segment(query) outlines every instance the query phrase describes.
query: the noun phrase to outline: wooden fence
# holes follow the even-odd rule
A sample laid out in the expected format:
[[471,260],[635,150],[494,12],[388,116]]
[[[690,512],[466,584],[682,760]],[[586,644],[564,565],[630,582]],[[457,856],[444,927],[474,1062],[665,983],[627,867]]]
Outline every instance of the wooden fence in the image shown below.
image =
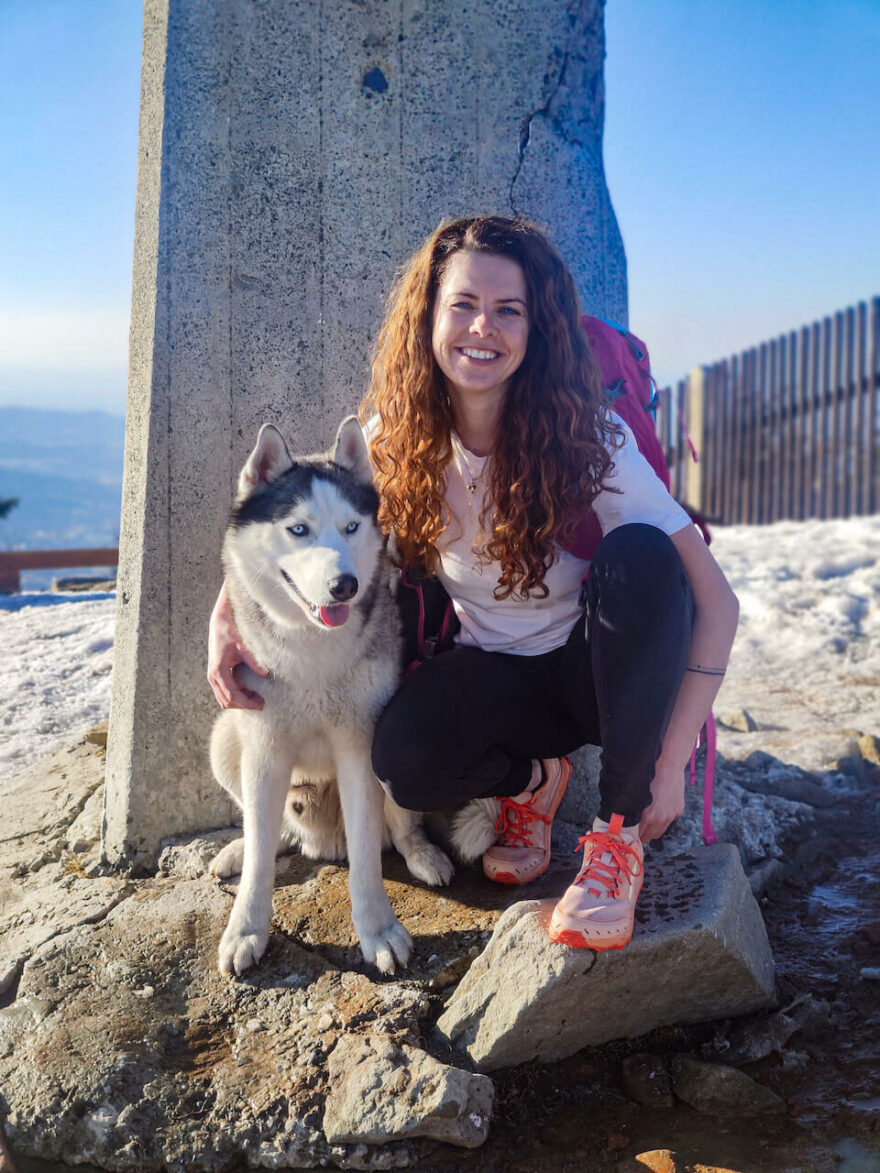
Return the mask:
[[31,569],[83,568],[95,566],[118,566],[118,547],[112,548],[93,548],[81,549],[0,551],[0,593],[17,593],[21,590],[20,571]]
[[[880,511],[880,301],[880,296],[722,361],[693,370],[687,379],[660,393],[657,425],[671,471],[673,494],[716,522],[760,524],[782,519],[832,518],[871,514]],[[694,464],[687,438],[688,432],[700,456]]]

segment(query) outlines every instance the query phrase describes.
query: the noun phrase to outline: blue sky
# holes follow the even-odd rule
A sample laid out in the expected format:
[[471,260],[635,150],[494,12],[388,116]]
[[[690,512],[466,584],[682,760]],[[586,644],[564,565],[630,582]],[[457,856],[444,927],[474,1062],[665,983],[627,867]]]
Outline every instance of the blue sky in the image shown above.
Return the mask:
[[[648,341],[660,381],[880,292],[880,0],[608,0],[605,158],[610,190],[627,247],[631,325]],[[137,0],[0,0],[0,233],[0,402],[123,411],[135,191],[141,7]]]

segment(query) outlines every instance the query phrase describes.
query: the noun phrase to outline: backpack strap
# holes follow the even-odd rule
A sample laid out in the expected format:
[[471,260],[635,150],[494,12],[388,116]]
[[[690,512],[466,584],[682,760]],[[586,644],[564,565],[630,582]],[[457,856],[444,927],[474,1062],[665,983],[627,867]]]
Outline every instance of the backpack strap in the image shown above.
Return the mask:
[[421,577],[402,567],[398,595],[404,622],[404,679],[426,660],[451,648],[457,624],[452,601],[438,580]]
[[705,845],[717,843],[717,836],[712,823],[712,808],[714,789],[716,758],[716,727],[714,715],[711,711],[695,743],[691,756],[689,784],[694,786],[696,778],[696,757],[698,745],[706,747],[706,754],[704,768],[704,785],[702,823],[702,835]]

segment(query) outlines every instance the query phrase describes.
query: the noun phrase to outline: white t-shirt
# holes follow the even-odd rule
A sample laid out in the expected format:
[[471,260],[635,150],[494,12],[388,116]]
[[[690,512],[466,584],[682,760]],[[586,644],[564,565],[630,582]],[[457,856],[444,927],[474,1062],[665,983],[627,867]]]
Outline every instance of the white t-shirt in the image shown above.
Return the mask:
[[[500,601],[492,594],[498,582],[498,565],[482,562],[473,550],[483,542],[478,520],[483,507],[488,456],[482,458],[464,449],[458,437],[453,434],[453,454],[445,472],[445,500],[450,512],[450,524],[438,543],[441,562],[437,575],[450,596],[462,628],[455,640],[459,645],[520,655],[540,655],[563,645],[580,613],[580,585],[590,563],[562,550],[544,576],[549,595],[522,600],[514,595]],[[604,535],[625,523],[650,523],[670,535],[690,525],[690,517],[672,497],[638,448],[632,432],[619,416],[612,414],[625,431],[625,442],[612,453],[614,466],[592,504]],[[604,492],[605,485],[621,491]],[[473,493],[467,488],[472,482],[477,486]]]

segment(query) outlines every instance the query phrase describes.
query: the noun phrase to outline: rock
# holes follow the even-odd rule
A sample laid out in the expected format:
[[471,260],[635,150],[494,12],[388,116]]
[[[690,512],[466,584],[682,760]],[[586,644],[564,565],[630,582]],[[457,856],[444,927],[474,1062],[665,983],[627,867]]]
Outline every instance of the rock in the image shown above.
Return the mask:
[[644,1151],[635,1157],[626,1160],[617,1164],[617,1173],[642,1173],[646,1171],[653,1173],[678,1173],[679,1167],[675,1160],[675,1155],[670,1149]]
[[[72,1160],[112,1169],[180,1173],[196,1168],[217,1173],[239,1167],[245,1153],[253,1164],[278,1168],[341,1164],[364,1169],[376,1163],[350,1146],[330,1145],[320,1129],[329,1082],[326,1057],[342,1037],[365,1028],[396,1043],[413,1046],[426,1005],[421,990],[403,982],[376,983],[362,973],[340,972],[319,955],[274,934],[265,963],[238,982],[216,972],[216,947],[229,911],[230,895],[210,878],[187,881],[146,880],[99,923],[83,925],[44,943],[25,964],[15,1001],[0,1013],[0,1075],[10,1141],[22,1155],[54,1161]],[[426,1141],[392,1142],[381,1158],[385,1165],[412,1165]]]
[[386,1036],[347,1036],[341,1038],[329,1057],[330,1088],[322,1125],[328,1142],[383,1144],[390,1140],[414,1137],[428,1137],[471,1149],[483,1143],[487,1137],[494,1092],[491,1079],[442,1064],[417,1048],[393,1043]]
[[771,885],[787,871],[786,864],[777,858],[763,861],[748,868],[747,875],[751,891],[756,899],[763,895]]
[[861,757],[866,761],[880,766],[880,738],[870,734],[864,734],[858,738],[858,747]]
[[621,952],[574,949],[550,942],[546,929],[554,901],[525,901],[508,909],[498,922],[490,942],[454,991],[437,1025],[438,1033],[467,1053],[478,1069],[486,1071],[535,1059],[550,1061],[571,1055],[582,1047],[642,1034],[661,1025],[725,1018],[759,1009],[774,1002],[773,962],[764,925],[734,847],[719,843],[675,858],[662,858],[662,871],[651,868],[657,857],[649,853],[633,942]]
[[748,733],[757,731],[759,727],[757,722],[747,710],[743,708],[729,712],[718,717],[719,722],[729,729],[741,732]]
[[777,1052],[782,1052],[794,1034],[800,1032],[807,1038],[827,1032],[831,1010],[829,1003],[804,993],[783,1009],[773,1014],[738,1025],[717,1040],[714,1045],[718,1049],[723,1049],[725,1059],[732,1064],[755,1062]]
[[880,981],[880,967],[862,967],[859,972],[859,975],[862,980],[871,981]]
[[669,1077],[663,1059],[657,1056],[644,1053],[626,1057],[622,1065],[622,1083],[625,1094],[637,1103],[650,1107],[672,1107],[675,1102]]
[[858,753],[841,757],[831,767],[839,773],[863,783],[874,777],[875,767]]
[[241,827],[229,827],[221,830],[194,835],[177,837],[163,842],[157,863],[158,870],[161,875],[186,879],[195,879],[207,873],[210,862],[221,848],[242,834]]
[[89,744],[102,748],[106,748],[108,733],[108,722],[105,721],[85,731],[82,736],[84,741]]
[[[0,885],[6,877],[37,871],[47,864],[58,861],[64,852],[69,831],[91,796],[103,784],[104,756],[97,747],[79,743],[35,764],[16,776],[0,783],[0,801],[8,825],[15,828],[15,835],[0,841]],[[0,893],[0,907],[6,912],[6,902]]]
[[670,1071],[674,1092],[678,1097],[703,1114],[721,1117],[749,1117],[767,1113],[781,1113],[787,1111],[785,1103],[779,1096],[734,1067],[709,1063],[678,1054],[670,1059]]
[[747,757],[745,764],[750,770],[738,778],[739,784],[746,789],[759,795],[772,795],[792,802],[803,803],[820,808],[826,808],[836,804],[837,798],[817,782],[814,776],[796,766],[786,764],[761,751],[756,751]]
[[635,1157],[618,1163],[615,1173],[645,1173],[649,1170],[653,1173],[738,1173],[730,1168],[704,1164],[693,1160],[679,1152],[666,1149],[658,1149],[640,1153]]

